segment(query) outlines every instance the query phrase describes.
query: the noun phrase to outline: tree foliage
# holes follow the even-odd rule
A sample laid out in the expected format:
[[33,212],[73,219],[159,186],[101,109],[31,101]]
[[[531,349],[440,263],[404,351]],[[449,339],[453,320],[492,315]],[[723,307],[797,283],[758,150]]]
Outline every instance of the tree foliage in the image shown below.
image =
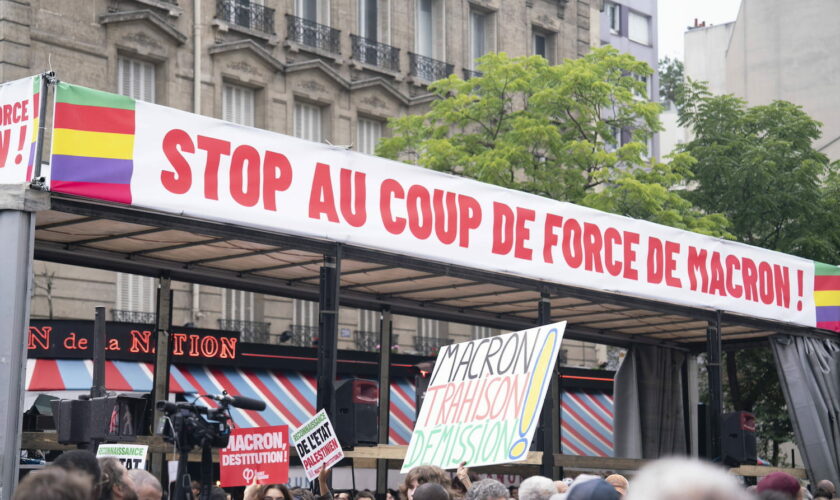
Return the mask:
[[659,61],[658,67],[660,92],[659,93],[661,99],[677,103],[681,98],[681,93],[683,88],[684,74],[684,66],[683,62],[676,58],[672,59],[667,56]]
[[437,97],[426,114],[403,116],[389,122],[394,135],[381,141],[376,153],[391,158],[401,158],[430,168],[544,196],[713,235],[727,235],[725,218],[700,212],[675,188],[685,183],[692,161],[688,154],[676,154],[668,164],[648,160],[646,143],[659,128],[660,105],[646,100],[645,85],[633,75],[651,75],[650,66],[606,46],[587,55],[552,67],[540,56],[512,58],[494,52],[481,58],[479,66],[482,75],[465,81],[454,75],[434,83],[429,88]]

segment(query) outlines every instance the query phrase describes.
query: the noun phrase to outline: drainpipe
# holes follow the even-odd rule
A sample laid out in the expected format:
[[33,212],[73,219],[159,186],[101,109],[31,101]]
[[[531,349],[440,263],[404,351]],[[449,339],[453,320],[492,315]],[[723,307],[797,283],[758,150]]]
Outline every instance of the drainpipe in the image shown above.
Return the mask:
[[[201,51],[202,47],[201,38],[201,19],[200,10],[201,0],[194,0],[193,5],[194,14],[193,21],[194,64],[193,107],[193,112],[197,114],[201,114]],[[197,284],[192,284],[192,302],[191,321],[198,327],[201,314],[200,309],[200,286]]]

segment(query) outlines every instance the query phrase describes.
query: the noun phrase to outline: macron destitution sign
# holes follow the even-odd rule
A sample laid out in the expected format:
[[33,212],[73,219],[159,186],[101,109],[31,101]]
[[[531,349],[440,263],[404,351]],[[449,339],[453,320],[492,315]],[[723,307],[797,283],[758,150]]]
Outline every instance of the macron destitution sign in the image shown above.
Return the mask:
[[323,467],[330,468],[344,458],[344,454],[333,427],[325,411],[322,409],[309,420],[303,424],[292,433],[292,439],[303,466],[310,481],[316,478]]
[[441,347],[414,429],[402,468],[403,474],[416,465],[426,464],[455,469],[463,460],[471,467],[519,461],[527,457],[559,352],[566,321],[527,330]]
[[220,451],[220,479],[222,487],[248,486],[255,481],[259,484],[283,484],[288,481],[289,467],[289,443],[288,425],[251,428],[245,429],[241,428],[233,429],[227,447]]
[[[457,265],[580,287],[812,327],[840,330],[840,279],[820,277],[822,270],[811,260],[608,213],[347,150],[60,82],[55,90],[55,122],[49,178],[50,190],[204,219],[327,240]],[[10,145],[18,147],[14,133]],[[840,272],[832,266],[828,274]]]

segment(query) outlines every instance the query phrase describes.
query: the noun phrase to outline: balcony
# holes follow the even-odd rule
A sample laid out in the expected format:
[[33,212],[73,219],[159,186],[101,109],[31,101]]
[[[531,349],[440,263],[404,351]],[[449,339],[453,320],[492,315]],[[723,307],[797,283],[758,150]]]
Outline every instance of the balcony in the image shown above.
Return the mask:
[[447,338],[442,338],[419,336],[414,336],[414,347],[418,354],[428,356],[432,356],[436,355],[441,347],[450,344],[451,340]]
[[400,49],[392,46],[374,41],[366,38],[351,34],[352,50],[352,59],[365,64],[385,69],[392,72],[399,73],[399,53]]
[[296,325],[292,324],[290,327],[289,332],[291,333],[290,344],[295,346],[304,347],[311,347],[317,344],[319,334],[319,330],[318,326]]
[[322,50],[336,54],[340,54],[340,30],[334,29],[328,26],[320,24],[310,20],[287,14],[287,40],[302,45]]
[[474,78],[483,76],[483,73],[479,71],[469,70],[471,69],[464,68],[463,73],[464,71],[464,80],[468,80]]
[[271,35],[275,35],[275,26],[274,22],[275,10],[259,4],[250,2],[250,0],[217,0],[216,18],[225,21],[231,25]]
[[147,312],[131,310],[120,310],[112,309],[111,312],[113,321],[120,322],[147,324],[156,324],[156,312]]
[[445,78],[453,72],[454,66],[445,62],[417,54],[409,52],[410,68],[410,75],[426,81],[431,82]]
[[240,332],[240,341],[244,342],[261,343],[269,343],[271,337],[269,334],[270,323],[231,319],[219,319],[218,321],[220,330],[236,331]]
[[[356,348],[361,351],[372,352],[379,352],[380,348],[380,332],[356,330],[354,332],[354,337]],[[392,351],[398,350],[398,336],[392,333],[392,337],[391,341],[392,347]]]

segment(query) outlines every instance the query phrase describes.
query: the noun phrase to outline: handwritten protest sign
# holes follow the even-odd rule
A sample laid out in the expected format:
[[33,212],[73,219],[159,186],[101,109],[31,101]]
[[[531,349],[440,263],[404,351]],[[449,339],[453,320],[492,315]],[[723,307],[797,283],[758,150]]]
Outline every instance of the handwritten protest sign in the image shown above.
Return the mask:
[[120,460],[127,469],[144,469],[146,466],[146,460],[148,445],[124,444],[100,444],[97,450],[96,457],[102,457],[111,456]]
[[259,484],[282,484],[288,482],[289,462],[288,425],[244,429],[240,428],[232,430],[227,447],[220,451],[220,480],[223,487],[245,486],[251,484],[255,481]]
[[403,474],[416,465],[437,465],[444,468],[453,468],[465,460],[470,467],[518,461],[526,458],[554,369],[566,323],[561,322],[527,330],[445,346],[439,352],[402,467]]
[[343,451],[336,436],[332,424],[323,409],[292,433],[292,440],[296,448],[301,461],[306,471],[307,477],[310,481],[317,477],[322,467],[330,468],[344,457]]
[[30,181],[32,177],[35,148],[37,136],[39,104],[40,77],[28,77],[0,85],[0,183],[21,183]]

